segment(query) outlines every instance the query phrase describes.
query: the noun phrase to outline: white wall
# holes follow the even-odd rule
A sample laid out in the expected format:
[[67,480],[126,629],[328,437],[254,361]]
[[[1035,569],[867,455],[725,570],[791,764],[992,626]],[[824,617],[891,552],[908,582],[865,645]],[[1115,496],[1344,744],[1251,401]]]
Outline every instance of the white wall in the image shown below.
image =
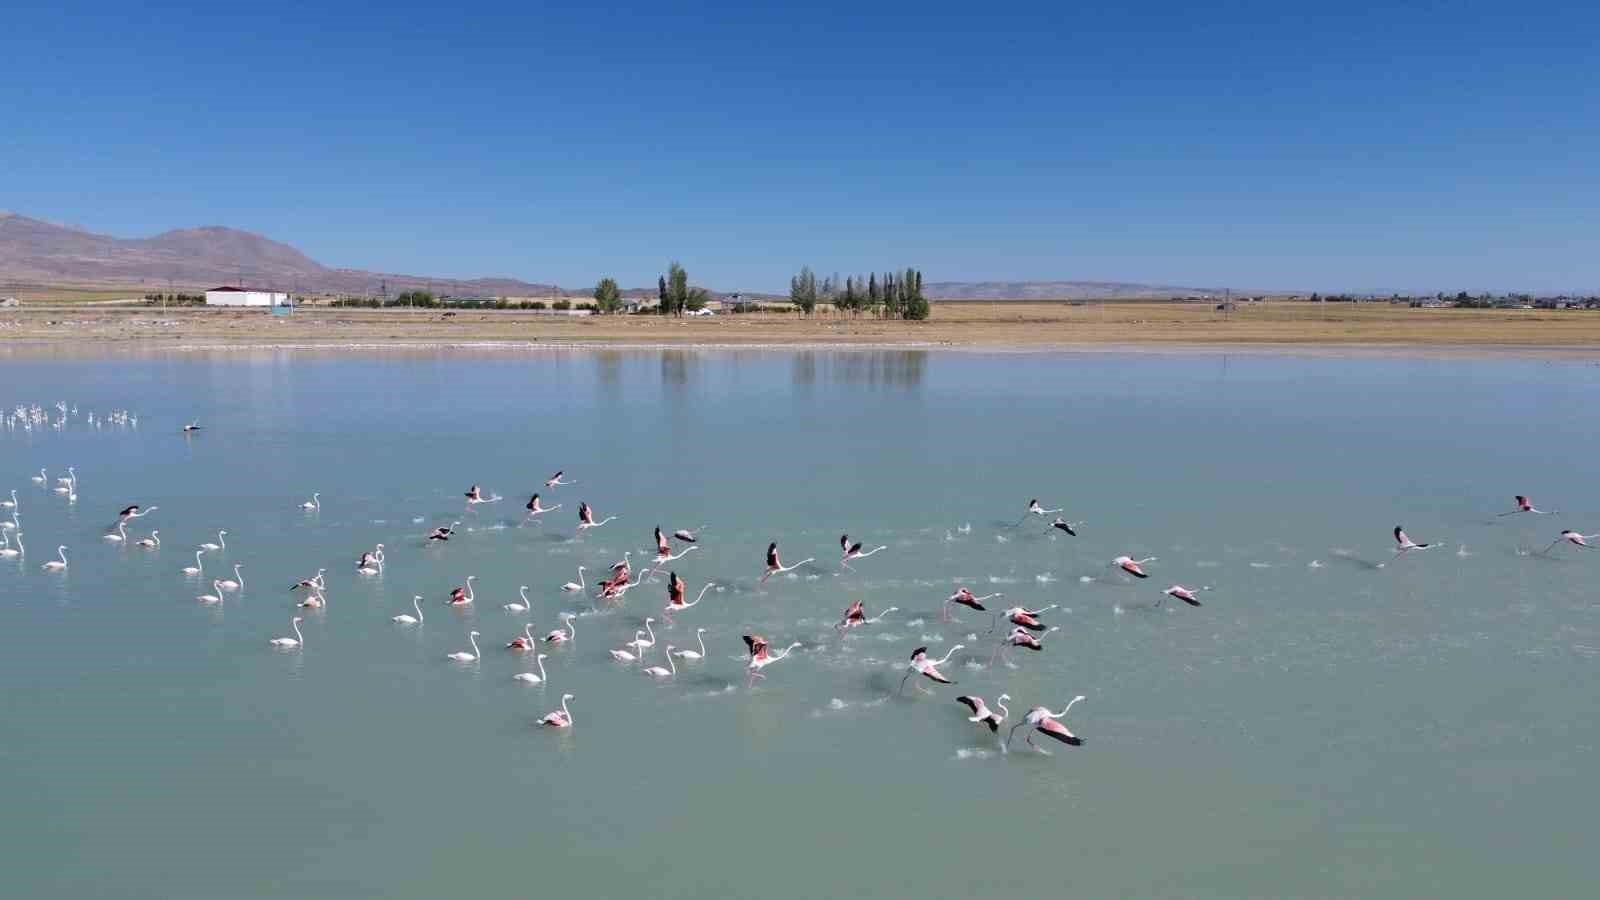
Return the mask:
[[288,298],[286,293],[263,291],[206,291],[206,305],[229,306],[270,306],[287,304]]

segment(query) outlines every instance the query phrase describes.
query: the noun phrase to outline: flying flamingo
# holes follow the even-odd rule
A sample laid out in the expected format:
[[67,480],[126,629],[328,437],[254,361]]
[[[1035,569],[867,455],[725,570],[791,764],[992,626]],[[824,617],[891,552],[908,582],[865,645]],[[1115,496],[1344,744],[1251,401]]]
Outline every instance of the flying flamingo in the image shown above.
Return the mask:
[[530,684],[540,684],[546,682],[546,675],[543,661],[547,658],[547,654],[536,654],[536,663],[539,669],[539,673],[526,672],[518,673],[512,676],[514,681]]
[[219,581],[214,580],[213,585],[214,594],[205,594],[197,596],[196,599],[201,605],[213,605],[222,603],[224,599]]
[[747,668],[751,675],[749,687],[753,687],[756,679],[765,677],[761,670],[769,665],[787,657],[794,650],[802,645],[797,641],[792,643],[782,651],[770,651],[769,644],[765,638],[753,635],[744,635],[743,639],[747,646],[750,655]]
[[673,654],[674,646],[668,645],[666,649],[667,653],[667,659],[670,669],[659,666],[652,666],[642,669],[643,674],[656,678],[663,678],[672,677],[677,674]]
[[[325,587],[324,574],[326,569],[319,569],[316,575],[302,580],[291,586],[290,591],[301,590],[307,590],[320,591]],[[197,553],[197,562],[199,557]]]
[[[199,548],[211,552],[226,550],[226,546],[225,537],[228,531],[222,530],[218,532],[218,541],[221,543],[210,542],[206,542],[199,545]],[[129,517],[136,517],[141,514],[135,514]],[[150,508],[153,511],[155,507]]]
[[1557,511],[1545,511],[1537,509],[1533,506],[1529,497],[1522,495],[1516,495],[1514,498],[1517,508],[1511,511],[1498,514],[1500,516],[1507,516],[1522,513],[1530,513],[1543,515],[1560,513]]
[[1563,541],[1567,542],[1581,549],[1593,549],[1586,541],[1600,538],[1600,534],[1587,535],[1571,530],[1563,530],[1557,540],[1547,547],[1542,553],[1547,553]]
[[[625,649],[612,649],[607,651],[612,659],[619,662],[631,662],[642,658],[642,652],[637,655],[632,651]],[[640,640],[646,633],[641,630],[635,631],[635,639],[634,641],[624,645],[624,647],[629,647],[643,642]]]
[[714,583],[707,583],[693,602],[685,603],[686,586],[682,579],[673,571],[669,579],[669,601],[664,611],[666,622],[671,623],[673,613],[689,609],[699,604],[703,599],[705,593],[715,586]]
[[1010,695],[1003,693],[997,699],[998,713],[990,710],[982,697],[974,696],[958,696],[956,700],[969,708],[974,714],[968,717],[968,722],[981,723],[989,727],[992,733],[997,733],[1000,726],[1010,714],[1005,702],[1010,699]]
[[417,615],[401,614],[392,617],[391,621],[400,625],[419,625],[423,623],[423,614],[420,608],[421,595],[414,595],[413,600],[413,605]]
[[465,493],[467,505],[472,506],[483,504],[497,502],[503,498],[496,493],[489,496],[484,496],[481,491],[479,485],[474,484],[469,491]]
[[888,607],[876,617],[870,617],[866,615],[862,601],[858,599],[845,611],[843,619],[835,626],[836,630],[846,630],[851,628],[880,623],[890,612],[898,611],[898,607]]
[[[1078,695],[1060,713],[1054,713],[1042,706],[1031,709],[1026,715],[1024,719],[1012,727],[1005,745],[1008,748],[1016,730],[1029,725],[1040,733],[1072,746],[1081,746],[1083,741],[1075,735],[1058,720],[1066,715],[1075,704],[1085,699],[1082,695]],[[1033,744],[1030,732],[1027,736],[1028,744],[1043,753],[1049,753]]]
[[883,550],[888,549],[886,545],[877,547],[869,552],[862,552],[863,543],[859,542],[850,544],[848,534],[842,534],[840,538],[840,544],[842,552],[841,565],[850,570],[849,561],[853,559],[859,559],[869,557]]
[[562,709],[549,713],[539,720],[538,724],[543,727],[562,728],[569,728],[573,723],[573,719],[568,708],[568,701],[576,697],[571,694],[563,694],[561,703]]
[[681,650],[675,651],[672,655],[687,661],[697,661],[705,658],[705,646],[703,640],[703,634],[708,629],[701,627],[696,629],[696,635],[700,648],[698,651],[694,650]]
[[527,513],[525,517],[524,522],[537,516],[547,512],[552,512],[562,508],[562,504],[558,504],[553,507],[543,507],[540,502],[540,494],[534,493],[526,505]]
[[300,506],[301,509],[307,511],[320,511],[320,493],[314,492],[311,499],[302,503]]
[[[137,504],[133,504],[119,511],[118,515],[120,520],[125,522],[134,518],[142,517],[155,511],[160,507],[154,506],[144,509]],[[206,547],[206,549],[219,549],[215,547]]]
[[1024,514],[1012,527],[1019,525],[1026,520],[1028,514],[1042,517],[1048,514],[1055,514],[1064,511],[1060,508],[1054,509],[1046,509],[1041,506],[1039,500],[1036,498],[1030,500]]
[[[1016,627],[1003,639],[997,645],[995,651],[991,656],[989,664],[992,668],[996,659],[1012,647],[1022,647],[1036,652],[1042,651],[1043,647],[1041,640],[1021,627]],[[1051,626],[1045,634],[1058,630],[1059,626]],[[1005,661],[1010,665],[1010,660],[1008,654]]]
[[458,606],[465,606],[474,602],[473,583],[476,575],[468,575],[465,580],[465,584],[452,589],[449,598],[445,601],[447,605]]
[[585,502],[580,502],[579,509],[579,517],[580,521],[579,528],[580,533],[585,530],[592,528],[599,527],[617,518],[617,516],[609,516],[604,519],[597,522],[594,519],[592,508]]
[[300,617],[294,617],[291,621],[292,627],[296,634],[296,638],[280,637],[272,638],[269,642],[271,646],[281,649],[304,649],[303,636],[298,625],[304,620]]
[[1018,606],[1003,611],[1000,615],[1006,618],[1011,624],[1033,631],[1044,631],[1046,626],[1037,618],[1045,613],[1057,608],[1056,603],[1037,610],[1031,610]]
[[980,596],[974,596],[970,589],[963,586],[950,595],[941,608],[943,621],[951,621],[950,605],[955,604],[964,606],[979,611],[988,611],[983,604],[984,601],[1004,596],[1003,592],[996,592]]
[[502,605],[502,609],[514,613],[523,613],[528,612],[531,608],[531,602],[527,595],[528,586],[524,585],[519,587],[519,593],[521,597],[521,603],[513,601]]
[[236,591],[242,589],[244,583],[240,572],[241,566],[237,564],[233,567],[235,578],[220,580],[219,584],[223,590],[230,591]]
[[628,581],[625,573],[615,576],[612,580],[602,583],[600,598],[608,600],[620,600],[628,590],[640,584],[650,573],[642,571],[634,581]]
[[479,633],[477,630],[469,631],[469,641],[472,647],[472,652],[458,651],[447,654],[447,659],[457,662],[476,662],[479,658],[480,652],[475,640]]
[[678,560],[698,547],[691,545],[677,554],[673,554],[670,547],[658,525],[655,529],[655,535],[658,547],[654,565],[656,569],[663,565]]
[[1068,522],[1058,516],[1052,523],[1052,527],[1060,530],[1071,536],[1078,536],[1075,528],[1081,526],[1082,522]]
[[766,557],[766,571],[760,581],[763,585],[773,574],[783,574],[794,570],[814,561],[812,557],[790,566],[786,567],[782,565],[776,542],[771,542],[767,550]]
[[1408,536],[1401,526],[1397,525],[1392,532],[1397,544],[1395,552],[1399,556],[1414,550],[1426,549],[1436,545],[1432,543],[1416,543]]
[[[963,649],[964,645],[958,644],[951,648],[944,658],[936,661],[930,659],[927,654],[927,647],[918,647],[911,656],[908,669],[900,684],[898,693],[902,693],[906,682],[913,674],[919,674],[937,683],[950,685],[955,683],[938,671],[937,667],[949,661],[957,650]],[[920,683],[915,686],[920,691],[931,694],[933,692],[921,687]]]
[[573,481],[562,481],[563,471],[558,471],[543,483],[545,487],[568,486],[576,483]]
[[705,526],[701,526],[694,529],[681,529],[674,531],[672,537],[681,542],[692,544],[697,542],[697,533],[704,530]]
[[198,420],[192,420],[189,424],[185,425],[181,428],[181,432],[188,434],[202,430],[203,426],[199,425]]
[[516,637],[505,645],[507,649],[518,651],[525,651],[533,648],[535,641],[531,634],[531,623],[525,623],[523,634]]
[[548,632],[543,641],[549,644],[559,645],[575,641],[575,616],[571,613],[565,613],[560,617],[566,624],[566,630],[558,629]]
[[581,565],[577,567],[579,582],[569,582],[563,585],[561,590],[566,593],[579,593],[586,589],[583,574],[586,568]]
[[[1178,585],[1172,585],[1163,592],[1163,600],[1168,596],[1178,599],[1193,607],[1201,607],[1201,603],[1197,598],[1195,590]],[[1162,601],[1158,600],[1158,607]]]
[[456,527],[460,525],[460,521],[455,521],[449,526],[440,526],[435,528],[425,539],[429,541],[437,541],[441,542],[448,541],[455,533]]
[[1157,557],[1150,557],[1142,559],[1136,559],[1123,555],[1113,559],[1108,565],[1120,568],[1124,572],[1138,578],[1143,579],[1149,576],[1144,572],[1142,566],[1157,560]]

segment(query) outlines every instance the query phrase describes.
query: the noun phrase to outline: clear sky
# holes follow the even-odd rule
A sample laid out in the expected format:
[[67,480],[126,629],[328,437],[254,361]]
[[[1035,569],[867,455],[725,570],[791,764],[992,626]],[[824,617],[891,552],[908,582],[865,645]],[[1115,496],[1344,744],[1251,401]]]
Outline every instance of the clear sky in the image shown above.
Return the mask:
[[126,3],[11,4],[0,20],[0,208],[128,237],[202,224],[227,224],[288,241],[327,265],[457,277],[505,275],[585,287],[605,274],[639,287],[680,258],[695,281],[719,289],[780,290],[800,264],[843,273],[917,265],[930,281],[1076,279],[1292,289],[1600,289],[1600,3],[1371,3],[1367,2],[867,3],[538,4]]

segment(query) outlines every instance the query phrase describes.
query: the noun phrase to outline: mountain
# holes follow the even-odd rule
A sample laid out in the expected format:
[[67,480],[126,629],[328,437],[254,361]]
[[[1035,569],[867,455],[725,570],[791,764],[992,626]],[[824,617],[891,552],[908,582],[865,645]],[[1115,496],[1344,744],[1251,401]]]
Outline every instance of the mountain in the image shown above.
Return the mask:
[[259,235],[218,225],[170,231],[148,238],[120,239],[0,211],[0,284],[165,288],[170,283],[183,288],[200,288],[243,281],[245,285],[326,293],[377,293],[385,281],[390,293],[431,287],[435,292],[484,296],[541,296],[551,294],[556,286],[503,278],[455,279],[332,268],[316,262],[291,246]]
[[1222,290],[1116,282],[1069,281],[1021,281],[1017,282],[929,282],[924,284],[924,294],[931,300],[1026,300],[1161,299],[1179,296],[1221,296]]

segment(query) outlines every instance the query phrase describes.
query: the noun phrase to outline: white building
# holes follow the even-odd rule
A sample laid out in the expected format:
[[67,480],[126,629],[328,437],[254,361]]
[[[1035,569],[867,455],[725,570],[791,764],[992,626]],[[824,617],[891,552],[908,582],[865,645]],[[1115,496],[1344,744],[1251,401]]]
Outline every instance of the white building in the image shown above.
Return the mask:
[[287,306],[291,305],[288,293],[259,290],[249,290],[237,287],[222,286],[206,291],[205,296],[207,306],[238,306],[261,307]]

